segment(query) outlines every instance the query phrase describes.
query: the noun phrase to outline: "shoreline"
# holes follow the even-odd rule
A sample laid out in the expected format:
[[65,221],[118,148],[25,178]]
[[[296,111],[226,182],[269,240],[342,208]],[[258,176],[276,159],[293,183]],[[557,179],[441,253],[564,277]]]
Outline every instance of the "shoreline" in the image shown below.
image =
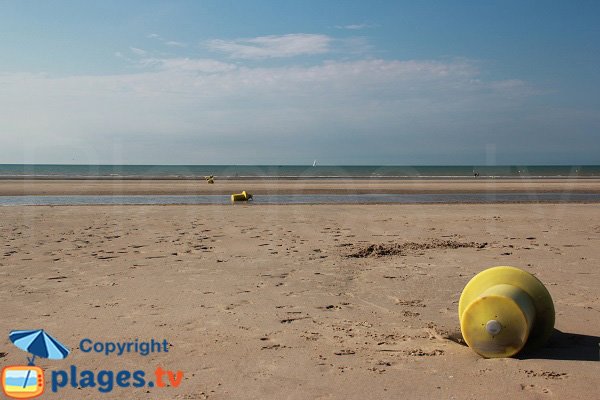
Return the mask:
[[81,195],[228,195],[245,190],[256,195],[321,194],[342,195],[361,194],[461,194],[496,193],[525,193],[529,194],[548,193],[580,193],[595,194],[600,193],[600,178],[575,179],[571,178],[501,179],[409,179],[405,180],[369,179],[310,179],[289,179],[267,180],[262,179],[244,180],[216,180],[215,184],[208,184],[203,180],[173,180],[71,179],[50,180],[42,179],[0,179],[0,196]]
[[[301,180],[314,181],[330,180],[334,181],[341,180],[402,181],[436,180],[447,181],[465,180],[474,181],[483,181],[490,180],[494,181],[535,180],[589,180],[600,179],[599,175],[587,176],[572,176],[554,175],[550,176],[540,175],[525,175],[521,176],[503,175],[490,175],[482,176],[460,175],[403,176],[389,175],[390,176],[338,175],[310,176],[294,175],[287,176],[271,175],[224,176],[212,175],[216,179],[222,181],[297,181]],[[187,181],[204,181],[205,177],[201,175],[185,176],[176,175],[172,176],[158,175],[141,176],[137,175],[122,175],[110,176],[102,175],[82,176],[76,175],[72,176],[66,175],[0,175],[0,181],[7,180],[21,181],[25,180],[56,181],[67,181],[78,180],[87,181],[91,180],[106,181],[176,181],[180,180]]]
[[[462,198],[455,198],[461,195],[373,195],[376,198],[364,198],[371,195],[301,195],[261,196],[259,201],[236,203],[236,207],[301,206],[308,206],[331,205],[348,206],[357,205],[361,206],[412,205],[416,206],[437,205],[560,205],[570,204],[595,205],[600,204],[600,194],[569,194],[569,198],[557,199],[554,193],[540,193],[532,196],[542,196],[537,198],[531,198],[532,194],[518,194],[500,198],[483,199],[481,194],[466,195]],[[179,195],[86,195],[48,196],[0,196],[0,207],[38,207],[42,206],[57,207],[137,206],[196,206],[229,207],[234,206],[227,195],[199,195],[195,196]],[[440,196],[441,198],[434,198],[430,196]],[[409,198],[397,196],[413,196]],[[385,196],[395,196],[386,199]]]
[[[482,202],[464,203],[441,203],[334,203],[299,203],[281,204],[269,203],[251,206],[255,208],[294,207],[302,207],[339,206],[348,207],[355,206],[391,207],[396,206],[413,207],[417,208],[426,206],[437,207],[441,207],[446,206],[450,207],[467,206],[526,206],[562,206],[568,205],[583,206],[597,206],[599,203],[591,202],[506,202],[486,203]],[[47,208],[51,209],[58,208],[82,208],[131,207],[138,207],[142,208],[153,207],[175,208],[179,207],[184,208],[192,206],[195,207],[204,207],[217,209],[231,206],[226,204],[125,204],[116,204],[103,203],[99,204],[65,204],[59,205],[37,204],[13,205],[15,206],[0,205],[0,210],[4,208],[10,209],[19,208]]]

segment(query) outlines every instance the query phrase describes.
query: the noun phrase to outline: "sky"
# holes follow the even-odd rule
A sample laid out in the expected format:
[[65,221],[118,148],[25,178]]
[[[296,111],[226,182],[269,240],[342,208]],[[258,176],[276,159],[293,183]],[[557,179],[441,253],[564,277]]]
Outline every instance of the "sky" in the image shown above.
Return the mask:
[[316,159],[322,165],[373,165],[600,164],[600,2],[594,1],[224,1],[18,1],[0,0],[0,163],[139,164],[310,164]]

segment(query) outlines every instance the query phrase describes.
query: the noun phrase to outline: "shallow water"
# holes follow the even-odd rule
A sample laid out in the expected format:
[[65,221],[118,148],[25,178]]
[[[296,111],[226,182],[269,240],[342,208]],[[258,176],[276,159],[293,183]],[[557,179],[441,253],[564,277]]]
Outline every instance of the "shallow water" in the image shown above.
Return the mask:
[[[259,195],[249,204],[377,204],[386,203],[409,204],[453,203],[492,203],[515,202],[582,202],[595,203],[600,202],[600,194],[594,193],[490,193],[476,194],[365,194],[343,195],[304,194],[290,195]],[[136,195],[102,196],[71,195],[67,196],[0,196],[0,206],[47,205],[145,205],[230,204],[230,197],[226,195]]]

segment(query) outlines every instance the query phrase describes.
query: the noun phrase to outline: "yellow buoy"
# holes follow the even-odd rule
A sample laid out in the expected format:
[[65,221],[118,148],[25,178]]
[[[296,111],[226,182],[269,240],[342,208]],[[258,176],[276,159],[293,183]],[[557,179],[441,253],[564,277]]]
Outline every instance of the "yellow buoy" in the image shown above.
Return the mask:
[[235,202],[244,201],[248,201],[253,199],[253,195],[248,193],[245,191],[241,192],[243,193],[233,194],[231,195],[231,199],[232,203]]
[[462,334],[467,344],[476,352],[485,358],[510,357],[521,351],[526,344],[530,348],[541,346],[546,342],[553,330],[555,319],[555,312],[552,299],[548,291],[538,279],[529,273],[517,268],[506,266],[500,266],[485,270],[473,277],[464,288],[459,301],[459,316]]

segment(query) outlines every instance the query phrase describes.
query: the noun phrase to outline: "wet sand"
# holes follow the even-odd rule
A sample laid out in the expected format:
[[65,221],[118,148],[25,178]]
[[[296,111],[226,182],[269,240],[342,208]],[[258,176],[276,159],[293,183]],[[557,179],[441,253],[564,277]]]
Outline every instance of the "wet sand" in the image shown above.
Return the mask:
[[[598,392],[600,317],[600,207],[582,204],[489,204],[485,205],[382,205],[190,206],[0,207],[0,231],[3,246],[0,252],[0,355],[2,365],[24,364],[26,354],[11,345],[6,334],[13,329],[44,328],[74,350],[65,361],[40,360],[38,364],[49,371],[74,365],[81,369],[152,370],[157,366],[185,372],[179,388],[118,389],[103,395],[95,389],[66,388],[56,394],[46,392],[43,398],[120,399],[283,399],[449,398],[498,399],[595,398]],[[457,305],[462,288],[476,272],[493,265],[511,265],[528,269],[545,283],[555,301],[558,329],[547,348],[517,358],[486,360],[459,343]],[[171,345],[167,354],[107,356],[84,353],[77,347],[83,337],[96,341],[167,340]],[[398,252],[369,252],[372,245],[402,249]]]
[[258,195],[265,194],[355,194],[374,193],[378,194],[443,193],[569,193],[600,193],[600,179],[485,179],[481,178],[463,179],[430,180],[332,179],[290,180],[221,180],[217,178],[216,183],[211,185],[202,180],[38,180],[31,179],[21,180],[0,180],[0,195],[138,195],[178,195],[211,194],[227,195],[244,190]]

